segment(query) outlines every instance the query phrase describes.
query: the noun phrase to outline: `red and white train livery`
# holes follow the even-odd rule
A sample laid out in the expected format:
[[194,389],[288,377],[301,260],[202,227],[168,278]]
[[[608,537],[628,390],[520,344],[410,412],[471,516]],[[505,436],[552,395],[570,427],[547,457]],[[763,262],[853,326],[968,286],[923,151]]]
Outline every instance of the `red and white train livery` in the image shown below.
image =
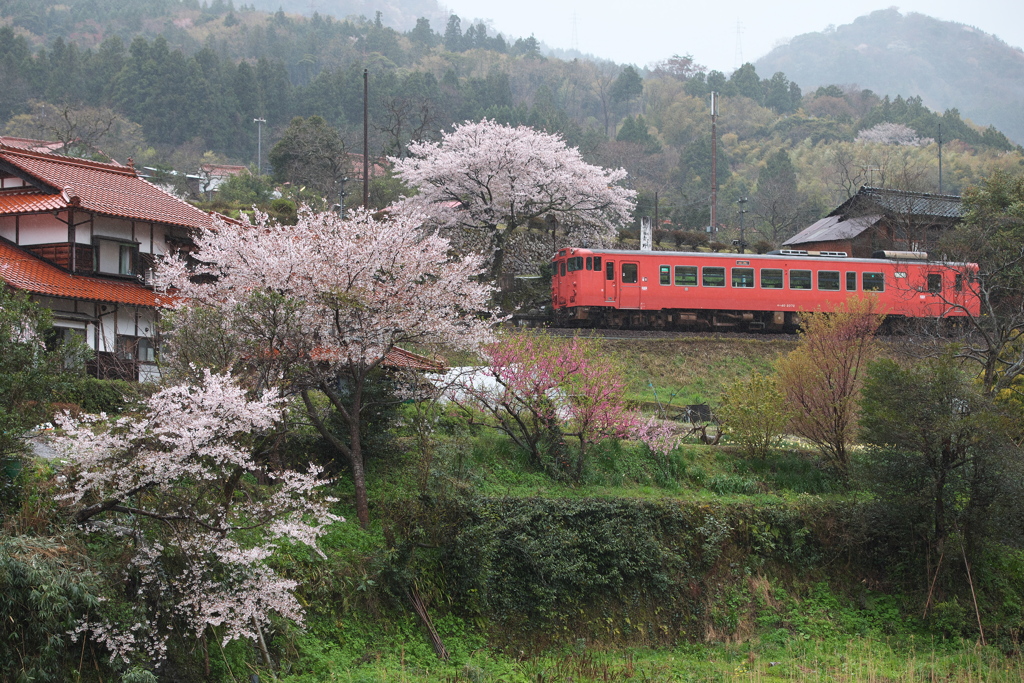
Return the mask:
[[883,252],[886,258],[848,258],[843,252],[783,252],[771,254],[703,253],[660,251],[644,252],[563,247],[553,256],[552,302],[557,320],[572,325],[625,328],[661,328],[694,327],[706,329],[785,330],[798,326],[800,311],[833,311],[850,297],[869,296],[877,299],[877,310],[887,316],[909,318],[952,318],[978,315],[979,305],[973,279],[976,265],[928,261],[923,253]]

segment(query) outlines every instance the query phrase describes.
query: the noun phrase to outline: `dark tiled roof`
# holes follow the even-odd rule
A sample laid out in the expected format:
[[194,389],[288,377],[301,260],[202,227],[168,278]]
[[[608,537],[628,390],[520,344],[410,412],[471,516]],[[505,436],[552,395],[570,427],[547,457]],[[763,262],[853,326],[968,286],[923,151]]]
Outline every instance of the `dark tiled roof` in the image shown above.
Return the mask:
[[[54,189],[55,193],[51,195],[41,190],[35,190],[39,202],[49,202],[47,209],[77,206],[90,211],[118,217],[177,225],[193,228],[210,228],[213,222],[210,215],[158,188],[138,176],[133,167],[102,163],[16,148],[0,143],[0,161],[5,162]],[[5,209],[1,213],[23,212],[26,210],[9,211]],[[17,190],[22,196],[32,191]],[[50,206],[54,202],[60,202],[59,206]],[[0,196],[8,194],[0,191]]]
[[955,195],[943,195],[869,187],[865,186],[860,188],[857,194],[829,215],[843,214],[855,201],[867,201],[876,205],[886,213],[927,217],[935,217],[957,219],[963,217],[962,197]]
[[855,238],[876,223],[882,217],[878,215],[867,215],[845,220],[840,216],[830,216],[819,220],[796,235],[786,240],[782,246],[786,246],[823,241],[837,241]]
[[0,239],[0,279],[16,289],[39,295],[81,300],[127,304],[154,308],[159,305],[154,292],[137,283],[82,276],[74,276],[29,253],[5,240]]

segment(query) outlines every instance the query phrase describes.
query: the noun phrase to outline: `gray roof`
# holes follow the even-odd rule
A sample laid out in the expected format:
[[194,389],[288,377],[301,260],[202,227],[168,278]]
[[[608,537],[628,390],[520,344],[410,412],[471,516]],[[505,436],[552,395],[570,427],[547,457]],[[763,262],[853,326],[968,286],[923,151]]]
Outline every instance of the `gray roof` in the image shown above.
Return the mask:
[[833,211],[830,215],[846,213],[853,202],[865,200],[876,205],[885,213],[920,216],[950,218],[957,219],[963,217],[963,209],[961,197],[956,195],[943,195],[870,187],[861,187],[855,196]]
[[856,217],[845,221],[842,216],[828,216],[819,220],[796,235],[783,242],[782,247],[824,241],[834,241],[848,239],[853,239],[880,220],[882,216],[877,214]]

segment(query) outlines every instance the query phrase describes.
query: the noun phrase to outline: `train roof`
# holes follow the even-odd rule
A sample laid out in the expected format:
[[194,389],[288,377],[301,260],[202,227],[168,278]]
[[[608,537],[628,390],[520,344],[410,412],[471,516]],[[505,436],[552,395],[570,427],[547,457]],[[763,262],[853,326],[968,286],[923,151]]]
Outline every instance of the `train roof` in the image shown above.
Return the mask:
[[731,252],[718,253],[708,252],[616,250],[612,249],[596,249],[581,247],[562,247],[553,255],[552,260],[558,257],[558,251],[569,248],[574,254],[583,254],[637,256],[660,256],[668,258],[698,257],[703,258],[716,258],[732,260],[741,259],[760,259],[790,261],[797,260],[832,261],[839,263],[866,263],[870,264],[893,263],[923,263],[949,266],[966,265],[960,262],[903,258],[869,258],[842,256],[835,253],[817,254],[742,254]]

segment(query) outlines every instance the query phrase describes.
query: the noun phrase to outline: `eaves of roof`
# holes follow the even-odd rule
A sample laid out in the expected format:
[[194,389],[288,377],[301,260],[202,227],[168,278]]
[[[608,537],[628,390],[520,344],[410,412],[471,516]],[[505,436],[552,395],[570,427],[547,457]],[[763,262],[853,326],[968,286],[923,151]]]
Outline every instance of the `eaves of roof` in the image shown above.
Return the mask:
[[68,299],[124,304],[154,308],[160,305],[154,292],[140,284],[132,282],[69,274],[65,271],[0,238],[0,279],[13,288],[33,294]]

